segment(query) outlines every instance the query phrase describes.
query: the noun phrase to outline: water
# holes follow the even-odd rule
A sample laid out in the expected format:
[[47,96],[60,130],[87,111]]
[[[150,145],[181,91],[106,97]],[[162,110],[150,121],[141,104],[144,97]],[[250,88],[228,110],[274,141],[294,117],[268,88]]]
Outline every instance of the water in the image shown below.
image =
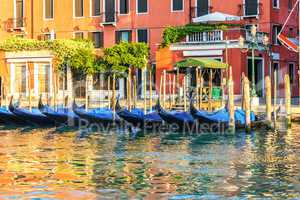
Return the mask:
[[0,131],[0,199],[14,200],[18,199],[45,200],[70,199],[74,200],[123,199],[261,199],[292,199],[300,198],[300,136],[296,128],[288,133],[255,133],[249,134],[239,133],[233,136],[210,135],[194,136],[183,136],[179,134],[160,135],[149,135],[133,138],[124,132],[114,133],[95,133],[84,136],[74,132],[58,132],[53,129],[47,130],[40,129],[23,131],[12,129]]

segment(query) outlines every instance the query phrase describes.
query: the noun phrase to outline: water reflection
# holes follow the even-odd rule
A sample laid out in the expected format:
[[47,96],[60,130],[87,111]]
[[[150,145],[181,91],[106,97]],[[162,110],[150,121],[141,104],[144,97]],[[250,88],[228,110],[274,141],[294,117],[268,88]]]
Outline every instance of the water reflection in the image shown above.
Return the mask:
[[43,200],[56,199],[100,199],[104,198],[113,199],[139,198],[154,199],[196,199],[200,197],[204,199],[245,198],[300,198],[300,137],[295,126],[295,129],[286,133],[254,133],[250,134],[240,133],[233,135],[216,135],[208,134],[195,137],[172,134],[161,136],[157,135],[145,135],[134,139],[126,133],[121,131],[116,133],[95,133],[84,136],[74,131],[58,132],[52,129],[46,130],[39,129],[23,131],[11,129],[0,131],[0,199],[29,199],[38,198]]

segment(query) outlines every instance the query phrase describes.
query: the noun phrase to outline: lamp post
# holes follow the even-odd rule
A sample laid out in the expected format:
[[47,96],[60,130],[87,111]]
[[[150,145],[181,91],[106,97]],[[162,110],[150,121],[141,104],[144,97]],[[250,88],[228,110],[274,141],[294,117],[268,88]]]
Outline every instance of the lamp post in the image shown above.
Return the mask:
[[[248,42],[248,46],[246,48],[246,52],[248,52],[251,48],[252,56],[252,75],[251,80],[252,84],[251,89],[251,97],[255,97],[257,96],[255,86],[255,48],[258,48],[258,46],[257,29],[255,25],[252,25],[251,30],[251,38]],[[245,49],[245,38],[242,36],[240,36],[239,40],[239,44],[240,48]]]
[[269,40],[269,38],[266,34],[263,39],[263,41],[264,49],[266,50],[268,54],[269,61],[268,70],[269,76],[270,78],[272,74],[271,72],[272,52],[272,46]]

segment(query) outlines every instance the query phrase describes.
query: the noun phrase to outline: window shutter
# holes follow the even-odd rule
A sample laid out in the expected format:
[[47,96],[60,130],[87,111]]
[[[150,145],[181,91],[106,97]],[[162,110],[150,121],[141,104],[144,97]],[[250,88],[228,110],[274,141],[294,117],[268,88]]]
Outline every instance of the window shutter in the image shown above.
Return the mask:
[[146,13],[148,10],[148,0],[138,0],[138,13]]
[[148,43],[148,30],[146,29],[141,29],[137,31],[137,34],[138,40],[136,41],[141,42]]
[[115,31],[115,43],[118,44],[120,43],[120,36],[121,38],[120,33],[122,32],[118,31]]
[[128,31],[128,38],[129,38],[128,42],[132,42],[132,31],[130,31],[132,30]]
[[100,0],[93,0],[93,7],[94,5],[93,12],[93,16],[97,16],[101,15],[101,11]]
[[172,0],[173,5],[172,6],[173,10],[175,11],[179,10],[183,10],[183,0]]
[[258,13],[258,1],[256,0],[245,0],[245,14],[246,16],[257,15]]
[[128,14],[129,10],[128,4],[128,0],[121,0],[119,1],[120,9],[120,14]]
[[75,0],[75,16],[78,17],[82,17],[83,15],[83,0]]
[[99,47],[104,47],[104,33],[103,32],[99,32]]
[[209,10],[209,0],[197,0],[197,17],[202,16],[208,14]]

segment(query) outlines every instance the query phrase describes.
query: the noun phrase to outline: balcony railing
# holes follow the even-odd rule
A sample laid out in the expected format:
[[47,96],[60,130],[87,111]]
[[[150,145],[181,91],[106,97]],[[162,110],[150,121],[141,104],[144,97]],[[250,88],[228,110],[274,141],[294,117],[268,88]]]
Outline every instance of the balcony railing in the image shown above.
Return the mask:
[[6,31],[24,31],[24,29],[26,25],[26,19],[24,18],[9,18],[6,22]]
[[199,32],[188,35],[187,38],[186,42],[191,43],[204,43],[211,42],[222,41],[223,39],[223,31],[221,30],[214,30],[216,31],[203,32]]
[[[250,31],[248,30],[237,28],[232,28],[234,29],[222,30],[218,30],[203,32],[199,32],[193,33],[187,36],[185,41],[182,42],[185,43],[203,43],[203,44],[207,43],[211,43],[211,44],[223,42],[226,40],[229,40],[234,41],[232,40],[238,41],[240,36],[244,37],[246,42],[252,41],[252,36]],[[262,43],[265,35],[267,33],[261,32],[257,32],[256,39],[257,43]]]

